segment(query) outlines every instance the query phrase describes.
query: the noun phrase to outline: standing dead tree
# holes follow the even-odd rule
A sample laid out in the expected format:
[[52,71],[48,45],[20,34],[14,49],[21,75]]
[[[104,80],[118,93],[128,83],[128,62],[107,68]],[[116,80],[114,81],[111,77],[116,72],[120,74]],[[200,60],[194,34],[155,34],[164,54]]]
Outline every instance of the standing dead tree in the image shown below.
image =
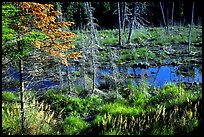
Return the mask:
[[127,43],[129,44],[130,43],[131,35],[132,35],[132,31],[134,23],[136,16],[136,11],[137,5],[138,4],[134,3],[133,15],[132,16],[132,21],[131,21],[129,33]]
[[162,14],[164,25],[165,30],[168,31],[167,26],[165,19],[164,10],[161,2],[159,2]]
[[[85,2],[86,11],[88,15],[88,22],[90,33],[90,37],[89,41],[90,39],[91,51],[91,62],[93,77],[92,76],[93,81],[92,88],[92,93],[93,95],[96,90],[96,85],[95,87],[96,79],[96,74],[97,66],[95,58],[96,60],[96,53],[95,53],[99,45],[99,43],[97,39],[95,28],[95,24],[93,20],[94,19],[93,16],[92,11],[93,7],[92,7],[90,2]],[[94,43],[95,41],[95,45]]]
[[117,74],[118,72],[116,70],[116,66],[117,68],[116,63],[118,57],[117,53],[117,49],[115,48],[113,48],[113,51],[111,53],[111,66],[113,70],[113,75],[114,85],[116,92],[115,93],[115,97],[118,98],[118,82],[119,80]]
[[174,23],[174,3],[173,1],[172,8],[172,16],[171,23],[172,27],[171,30],[172,28],[171,33],[173,37],[173,33]]
[[125,22],[127,19],[127,3],[126,2],[122,2],[122,7],[123,5],[122,10],[122,29],[124,33],[125,31]]
[[143,27],[145,24],[150,23],[142,16],[148,12],[146,9],[146,3],[139,2],[135,2],[133,3],[134,5],[131,16],[132,16],[132,19],[130,25],[129,33],[127,41],[127,44],[131,43],[132,29],[133,31],[134,26],[137,28]]
[[120,4],[121,3],[117,2],[117,6],[118,16],[118,25],[119,35],[118,39],[119,37],[119,45],[122,45],[121,38],[121,21],[120,8]]
[[190,53],[190,49],[191,39],[191,33],[193,24],[194,12],[194,3],[193,1],[192,7],[192,11],[191,22],[189,31],[188,44],[188,53]]
[[85,2],[85,5],[88,16],[88,25],[90,29],[91,33],[91,35],[92,35],[94,40],[97,45],[99,44],[98,40],[97,39],[95,26],[98,24],[94,23],[94,20],[92,12],[93,8],[91,5],[91,2]]

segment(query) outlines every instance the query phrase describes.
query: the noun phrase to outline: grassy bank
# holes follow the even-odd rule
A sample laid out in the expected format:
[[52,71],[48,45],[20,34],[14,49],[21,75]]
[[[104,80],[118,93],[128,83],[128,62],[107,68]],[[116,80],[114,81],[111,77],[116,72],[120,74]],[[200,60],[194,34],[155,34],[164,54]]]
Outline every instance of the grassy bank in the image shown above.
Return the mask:
[[[137,87],[133,87],[129,86],[126,97],[122,96],[118,96],[118,98],[105,98],[97,96],[91,96],[83,98],[77,97],[71,97],[53,90],[48,91],[42,94],[27,91],[26,100],[26,115],[25,126],[26,124],[25,134],[31,135],[36,134],[68,135],[85,134],[105,135],[109,134],[136,135],[142,134],[153,135],[176,135],[198,133],[199,125],[201,118],[201,104],[202,96],[199,88],[195,88],[193,91],[184,89],[183,87],[179,87],[169,82],[164,88],[152,89],[158,92],[156,94],[152,94],[147,90],[148,94],[144,94],[144,91]],[[17,93],[8,92],[2,92],[2,124],[3,134],[9,134],[14,135],[21,134],[21,122],[19,94]]]

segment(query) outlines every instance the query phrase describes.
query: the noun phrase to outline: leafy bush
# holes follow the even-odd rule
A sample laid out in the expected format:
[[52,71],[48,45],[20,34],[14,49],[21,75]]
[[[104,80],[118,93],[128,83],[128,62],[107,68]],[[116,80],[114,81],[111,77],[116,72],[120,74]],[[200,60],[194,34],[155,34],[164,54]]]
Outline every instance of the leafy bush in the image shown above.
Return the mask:
[[15,98],[15,96],[13,92],[6,91],[2,93],[2,100],[5,101],[13,101]]
[[79,117],[69,116],[68,118],[67,116],[64,122],[63,129],[64,129],[64,133],[67,135],[77,135],[83,133],[88,127],[88,123],[84,121],[80,118]]
[[133,106],[137,107],[142,106],[144,106],[145,102],[145,97],[143,93],[141,92],[143,91],[137,91],[132,99],[133,104],[132,102]]
[[184,92],[184,89],[180,86],[175,85],[177,84],[171,83],[167,83],[162,90],[161,88],[156,95],[151,97],[149,100],[149,103],[153,106],[158,105],[156,104],[166,103],[170,101],[170,100],[174,100],[173,102],[177,101],[178,104],[178,101],[176,100],[181,100],[183,97],[185,101],[186,97],[185,99],[186,92]]
[[56,94],[49,92],[49,95],[47,92],[44,98],[47,103],[52,104],[52,109],[56,111],[56,112],[60,112],[64,108],[63,115],[72,116],[79,116],[86,117],[86,116],[95,114],[99,109],[99,107],[103,105],[103,103],[102,99],[98,97],[94,97],[92,96],[84,98],[74,97],[68,97],[67,95],[63,94],[60,93]]

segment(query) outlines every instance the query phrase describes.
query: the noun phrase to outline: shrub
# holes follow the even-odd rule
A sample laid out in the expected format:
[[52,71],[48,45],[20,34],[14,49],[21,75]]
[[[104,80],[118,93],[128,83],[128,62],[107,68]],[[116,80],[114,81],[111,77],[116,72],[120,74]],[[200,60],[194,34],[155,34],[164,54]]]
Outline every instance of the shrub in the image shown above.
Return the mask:
[[160,90],[156,95],[151,97],[149,101],[154,107],[157,104],[159,104],[167,102],[173,99],[175,100],[180,99],[185,96],[180,96],[182,95],[186,95],[183,93],[185,93],[183,88],[180,85],[179,88],[176,84],[172,83],[167,83],[162,90],[161,88]]
[[64,133],[67,135],[75,135],[82,134],[88,127],[88,123],[84,121],[79,117],[70,116],[66,118],[64,122],[64,127],[63,125]]
[[2,95],[2,100],[5,101],[13,101],[15,98],[15,96],[13,92],[5,91],[7,92],[3,92]]

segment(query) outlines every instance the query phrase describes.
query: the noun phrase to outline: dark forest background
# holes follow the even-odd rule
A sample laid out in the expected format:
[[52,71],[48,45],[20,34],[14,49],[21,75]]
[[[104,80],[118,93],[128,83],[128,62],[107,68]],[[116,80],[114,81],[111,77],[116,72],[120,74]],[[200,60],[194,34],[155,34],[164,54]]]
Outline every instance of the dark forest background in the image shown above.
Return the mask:
[[[112,29],[117,28],[118,24],[117,6],[117,2],[91,2],[91,4],[93,8],[93,16],[95,19],[95,23],[97,23],[98,27],[98,29]],[[77,24],[74,25],[75,29],[81,29],[87,24],[88,18],[86,13],[85,10],[84,2],[41,2],[44,3],[50,3],[54,4],[56,9],[60,5],[62,10],[63,16],[63,20],[68,21],[73,21]],[[162,14],[159,2],[139,2],[144,8],[145,13],[140,13],[143,18],[144,18],[145,22],[144,26],[159,27],[163,25]],[[182,25],[186,26],[186,25],[190,24],[192,7],[192,1],[187,1],[185,2],[174,2],[174,25]],[[194,24],[196,25],[201,24],[202,20],[201,15],[202,17],[202,1],[196,1],[195,3],[194,16]],[[124,4],[125,5],[126,3],[127,13],[126,27],[130,27],[129,26],[128,20],[131,18],[131,14],[134,6],[134,2],[120,2],[120,7],[121,15],[123,15]],[[162,4],[166,21],[167,22],[171,20],[173,2],[162,2]],[[120,17],[123,18],[123,16]]]

